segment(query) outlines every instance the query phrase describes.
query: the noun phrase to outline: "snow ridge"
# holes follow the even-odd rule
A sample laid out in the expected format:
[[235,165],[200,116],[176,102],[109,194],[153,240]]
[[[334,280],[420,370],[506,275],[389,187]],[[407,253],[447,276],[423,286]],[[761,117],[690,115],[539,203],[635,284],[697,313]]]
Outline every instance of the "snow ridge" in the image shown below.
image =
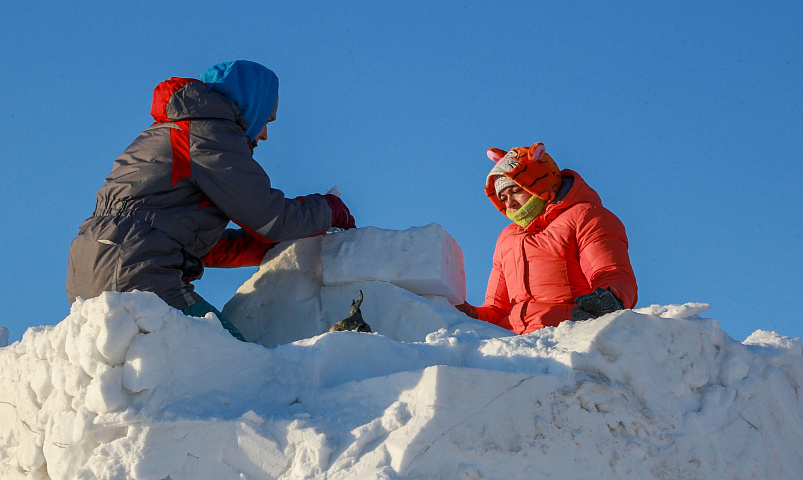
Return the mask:
[[203,319],[185,317],[150,293],[106,294],[75,304],[69,316],[56,326],[28,330],[22,341],[0,350],[0,476],[5,479],[160,479],[453,478],[519,478],[536,475],[557,478],[797,478],[803,475],[803,426],[800,391],[803,368],[800,342],[760,330],[743,344],[730,339],[713,320],[698,318],[706,305],[667,306],[620,312],[592,321],[566,324],[522,337],[485,338],[473,332],[439,330],[422,342],[405,343],[377,334],[335,331],[272,349],[233,340],[211,314]]

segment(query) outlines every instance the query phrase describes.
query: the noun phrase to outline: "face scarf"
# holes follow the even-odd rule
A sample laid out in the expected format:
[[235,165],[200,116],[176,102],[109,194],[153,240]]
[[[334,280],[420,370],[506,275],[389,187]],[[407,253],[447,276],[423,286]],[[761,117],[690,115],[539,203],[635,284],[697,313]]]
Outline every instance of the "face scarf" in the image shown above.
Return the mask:
[[524,205],[515,212],[511,213],[506,211],[506,214],[510,219],[523,228],[527,226],[537,217],[542,213],[545,208],[547,201],[533,195]]

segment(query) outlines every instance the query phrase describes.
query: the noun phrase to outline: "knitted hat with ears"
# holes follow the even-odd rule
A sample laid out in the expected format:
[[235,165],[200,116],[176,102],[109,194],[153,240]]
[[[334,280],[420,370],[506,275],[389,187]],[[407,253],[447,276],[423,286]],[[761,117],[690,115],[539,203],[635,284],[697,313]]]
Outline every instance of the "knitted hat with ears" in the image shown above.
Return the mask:
[[536,143],[529,147],[520,147],[514,148],[507,152],[497,148],[491,148],[487,150],[487,156],[496,163],[486,178],[485,192],[491,201],[501,213],[507,215],[506,208],[497,195],[500,190],[514,183],[534,196],[538,197],[547,202],[553,201],[562,183],[560,171],[553,159],[545,151],[543,143]]

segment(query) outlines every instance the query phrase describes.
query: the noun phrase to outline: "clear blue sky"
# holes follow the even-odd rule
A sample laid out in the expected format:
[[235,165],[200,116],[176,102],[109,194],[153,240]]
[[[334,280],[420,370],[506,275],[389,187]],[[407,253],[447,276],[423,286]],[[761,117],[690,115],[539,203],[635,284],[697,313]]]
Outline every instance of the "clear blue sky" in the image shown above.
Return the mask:
[[[416,1],[278,2],[111,2],[7,2],[0,9],[0,90],[0,141],[2,208],[0,292],[4,324],[17,341],[27,327],[57,323],[70,312],[64,286],[68,247],[80,223],[93,211],[95,194],[119,153],[148,125],[153,86],[171,76],[196,77],[213,63],[248,58],[272,68],[280,77],[280,107],[266,142],[254,154],[280,189],[293,196],[339,188],[360,226],[402,229],[437,221],[459,241],[465,253],[469,302],[482,303],[495,238],[507,222],[486,199],[481,189],[491,164],[484,151],[543,142],[560,167],[578,170],[626,225],[640,290],[639,306],[702,301],[714,305],[708,314],[738,341],[759,327],[793,337],[803,336],[802,226],[803,134],[803,2],[420,2]],[[256,268],[208,271],[197,290],[220,309]]]

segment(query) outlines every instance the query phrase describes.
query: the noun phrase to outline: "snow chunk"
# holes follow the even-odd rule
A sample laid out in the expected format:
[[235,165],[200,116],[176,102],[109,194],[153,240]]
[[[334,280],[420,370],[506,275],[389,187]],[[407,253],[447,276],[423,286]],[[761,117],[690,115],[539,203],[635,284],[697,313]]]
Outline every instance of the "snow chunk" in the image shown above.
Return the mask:
[[119,295],[113,295],[104,293],[105,302],[90,302],[83,305],[81,315],[87,318],[86,328],[90,328],[98,333],[96,347],[98,351],[110,365],[123,365],[128,347],[133,339],[139,332],[139,328],[135,321],[122,303]]
[[330,286],[372,280],[392,283],[418,295],[437,295],[447,297],[454,305],[465,301],[466,291],[464,261],[462,251],[456,241],[439,225],[434,223],[423,227],[414,227],[404,231],[386,230],[373,227],[354,229],[324,237],[322,247],[322,272],[324,285]]
[[701,303],[686,303],[681,305],[653,305],[643,308],[635,309],[636,312],[659,316],[665,318],[674,318],[679,319],[696,318],[701,313],[710,310],[711,306],[709,304]]
[[755,330],[743,343],[746,345],[763,346],[761,347],[773,348],[779,351],[786,351],[791,355],[800,357],[803,353],[801,346],[801,338],[790,338],[779,334],[773,331],[759,330]]
[[322,286],[321,273],[321,236],[281,244],[269,251],[255,275],[239,288],[234,297],[227,303],[222,311],[249,341],[268,347],[273,347],[317,335],[325,331],[321,315],[320,291]]

